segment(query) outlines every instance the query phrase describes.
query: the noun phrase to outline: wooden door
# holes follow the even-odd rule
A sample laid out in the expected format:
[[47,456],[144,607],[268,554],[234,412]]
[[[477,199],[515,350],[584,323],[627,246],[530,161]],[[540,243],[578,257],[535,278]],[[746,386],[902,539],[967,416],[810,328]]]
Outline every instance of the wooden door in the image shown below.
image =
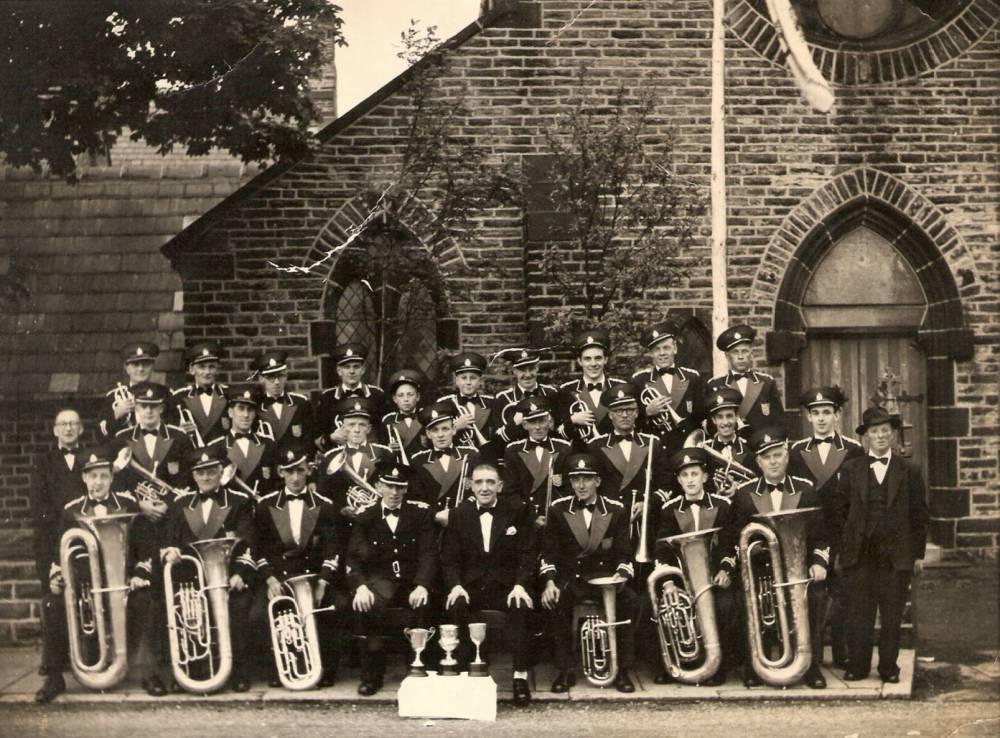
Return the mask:
[[[812,386],[838,384],[849,399],[841,415],[842,434],[857,438],[855,431],[864,409],[875,404],[876,397],[881,405],[892,411],[892,400],[896,400],[905,428],[905,452],[926,471],[926,365],[923,355],[917,347],[913,335],[884,335],[816,334],[810,333],[800,359],[802,391]],[[887,371],[891,372],[899,381],[887,393],[883,385],[880,396],[880,386]],[[803,414],[802,435],[809,435],[810,429]],[[798,400],[798,395],[788,401]]]

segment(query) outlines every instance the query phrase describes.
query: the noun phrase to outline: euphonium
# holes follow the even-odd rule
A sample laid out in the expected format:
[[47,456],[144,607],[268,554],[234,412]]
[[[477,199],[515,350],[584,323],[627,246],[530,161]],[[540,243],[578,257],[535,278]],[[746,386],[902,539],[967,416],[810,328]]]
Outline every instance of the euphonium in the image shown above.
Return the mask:
[[[113,688],[124,679],[127,669],[127,644],[126,613],[128,586],[126,578],[127,538],[130,525],[136,515],[132,513],[116,513],[111,515],[83,518],[83,527],[67,529],[60,541],[60,565],[65,583],[64,594],[71,667],[77,680],[89,689],[102,690]],[[89,585],[78,582],[72,560],[80,544],[85,548],[90,580]],[[93,663],[84,662],[82,638],[95,636],[99,653]],[[83,605],[83,598],[89,599],[89,605]],[[83,621],[86,613],[90,621]],[[84,632],[85,625],[90,632]]]
[[602,620],[598,614],[587,615],[580,629],[581,653],[583,671],[588,681],[596,686],[603,687],[615,682],[619,669],[616,637],[613,628],[630,623],[630,620],[616,621],[616,587],[622,580],[614,575],[589,579],[588,583],[601,588],[603,605],[606,619]]
[[711,678],[721,665],[722,655],[714,602],[711,592],[713,585],[710,566],[709,542],[719,528],[714,528],[663,538],[677,551],[680,567],[658,564],[647,580],[647,591],[651,600],[665,668],[674,679],[682,683],[696,684]]
[[270,600],[268,607],[270,630],[273,654],[279,678],[285,688],[292,690],[307,690],[316,686],[322,677],[323,670],[315,621],[315,613],[336,609],[332,607],[313,608],[312,580],[316,578],[316,574],[304,574],[288,578],[284,584],[292,595],[281,595]]
[[[742,583],[748,623],[750,665],[763,681],[773,686],[788,686],[801,679],[811,664],[811,652],[807,589],[810,579],[807,569],[807,534],[808,516],[819,511],[817,507],[757,514],[756,517],[763,522],[750,522],[741,532],[739,543]],[[766,652],[764,641],[764,616],[760,609],[772,598],[776,611],[781,651],[777,658],[771,659]],[[754,545],[762,538],[770,558],[773,595],[767,595],[753,570],[752,557]]]
[[760,476],[747,467],[728,458],[708,445],[706,441],[706,435],[704,431],[699,429],[692,432],[686,437],[683,446],[701,448],[719,464],[724,465],[723,474],[737,483],[744,483]]
[[[229,562],[233,548],[238,541],[234,537],[196,541],[190,544],[197,555],[181,555],[180,561],[187,561],[194,569],[194,576],[175,589],[173,570],[178,561],[165,564],[163,572],[171,662],[174,678],[181,687],[190,692],[207,693],[221,689],[229,679],[233,665],[228,603]],[[204,678],[197,676],[199,672],[207,674]]]

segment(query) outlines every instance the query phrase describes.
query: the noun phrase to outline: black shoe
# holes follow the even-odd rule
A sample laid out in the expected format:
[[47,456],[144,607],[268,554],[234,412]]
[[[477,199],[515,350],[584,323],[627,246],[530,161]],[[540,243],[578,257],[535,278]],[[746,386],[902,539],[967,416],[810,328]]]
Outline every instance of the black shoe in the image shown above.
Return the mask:
[[632,693],[635,691],[635,687],[627,671],[623,670],[619,672],[619,673],[614,683],[615,688],[620,692],[625,693]]
[[745,687],[749,688],[762,686],[763,683],[758,676],[752,669],[748,668],[744,673],[743,682]]
[[659,685],[663,685],[672,683],[675,681],[666,670],[661,670],[655,675],[654,679],[654,683]]
[[834,655],[832,663],[835,667],[846,670],[849,668],[849,660],[847,656],[839,655]]
[[241,693],[249,691],[250,687],[250,681],[246,676],[240,675],[233,678],[231,684],[231,689],[235,692]]
[[812,665],[806,673],[804,677],[804,680],[807,686],[812,689],[825,689],[827,685],[826,681],[819,668],[817,665]]
[[854,682],[863,680],[868,678],[868,674],[860,671],[856,671],[848,668],[843,677],[844,682]]
[[46,677],[43,685],[35,695],[35,703],[44,704],[51,702],[57,696],[65,691],[65,681],[60,673],[55,673]]
[[159,697],[163,696],[167,694],[167,690],[160,678],[156,675],[153,675],[141,681],[141,685],[150,696]]
[[716,672],[715,674],[701,683],[705,686],[719,686],[724,684],[726,680],[726,674],[724,670],[720,668]]
[[171,679],[169,687],[169,692],[173,694],[180,694],[185,691],[179,684],[176,679]]
[[379,686],[377,682],[371,681],[362,681],[359,685],[357,691],[360,696],[371,696],[377,693]]
[[564,693],[568,691],[568,689],[575,685],[576,681],[575,673],[571,670],[561,670],[558,674],[551,687],[551,692],[556,693]]
[[881,679],[884,683],[897,684],[900,682],[900,671],[898,667],[897,667],[888,673],[880,673]]
[[38,668],[37,673],[40,676],[47,676],[48,672],[48,668],[45,664],[41,664]]
[[318,686],[320,688],[327,688],[335,685],[336,681],[336,672],[329,670],[324,672]]
[[522,678],[515,678],[512,685],[513,693],[513,700],[515,705],[525,705],[531,702],[531,694],[527,680]]
[[269,678],[268,684],[270,688],[279,688],[283,686],[283,685],[280,679],[277,675],[274,675]]

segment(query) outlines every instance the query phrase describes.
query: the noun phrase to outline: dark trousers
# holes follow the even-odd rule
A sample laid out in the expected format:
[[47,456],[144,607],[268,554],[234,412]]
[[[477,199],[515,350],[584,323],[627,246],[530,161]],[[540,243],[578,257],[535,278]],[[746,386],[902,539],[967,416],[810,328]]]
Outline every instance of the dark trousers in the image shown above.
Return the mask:
[[[471,601],[460,598],[446,611],[449,622],[458,624],[466,633],[456,653],[456,658],[461,666],[465,667],[475,654],[475,647],[468,638],[467,627],[471,612],[478,610],[498,610],[506,613],[509,627],[512,634],[513,666],[514,671],[526,671],[529,667],[527,649],[526,629],[528,610],[525,606],[508,608],[506,600],[511,587],[491,580],[478,586],[466,587]],[[487,653],[480,653],[483,659],[488,660],[488,652],[491,651],[489,638],[483,648]]]
[[826,631],[826,625],[830,625],[830,636],[833,663],[842,663],[848,661],[847,640],[847,620],[846,591],[844,577],[830,568],[826,582],[827,598],[827,605],[825,615],[819,619],[817,630],[822,633]]
[[[385,636],[382,624],[387,608],[399,608],[404,627],[428,628],[430,613],[429,605],[412,608],[409,604],[408,598],[414,586],[412,582],[396,582],[392,583],[380,581],[368,584],[374,595],[374,604],[368,612],[354,612],[354,633],[361,642],[359,654],[361,681],[370,681],[381,683],[384,676],[386,662],[384,650]],[[413,653],[407,649],[408,663],[413,661]],[[403,638],[403,632],[393,633],[394,637]],[[422,658],[426,664],[426,657]]]
[[[585,583],[575,583],[560,589],[560,597],[556,606],[552,611],[552,631],[554,635],[554,654],[556,666],[561,670],[569,670],[574,668],[574,642],[577,636],[572,622],[574,605],[579,601],[591,601],[596,602],[604,620],[602,588]],[[634,665],[636,619],[638,611],[638,594],[627,584],[617,591],[615,621],[632,620],[629,624],[617,626],[612,630],[617,641],[618,661],[619,669],[628,669]]]
[[828,611],[829,592],[826,580],[821,582],[810,581],[807,590],[809,618],[812,661],[812,665],[816,667],[821,666],[823,659],[823,632]]
[[902,619],[911,577],[911,571],[894,570],[889,562],[874,555],[864,554],[858,565],[843,572],[847,594],[848,626],[848,656],[851,671],[867,674],[871,668],[876,612],[881,615],[881,629],[878,647],[878,673],[885,678],[895,672],[900,644]]

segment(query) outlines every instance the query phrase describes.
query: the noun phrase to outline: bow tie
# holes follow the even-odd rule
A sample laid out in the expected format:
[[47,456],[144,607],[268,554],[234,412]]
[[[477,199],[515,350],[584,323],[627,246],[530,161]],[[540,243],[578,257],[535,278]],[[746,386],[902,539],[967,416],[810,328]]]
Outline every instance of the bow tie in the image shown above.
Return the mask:
[[438,450],[432,451],[431,456],[432,461],[440,459],[445,456],[453,457],[453,454],[449,448],[444,450]]
[[886,465],[890,462],[888,457],[879,457],[869,456],[870,464],[880,463]]
[[819,444],[828,443],[832,444],[833,440],[833,437],[820,438],[814,437],[812,442],[815,444]]
[[731,381],[735,382],[741,379],[748,379],[749,372],[731,372]]
[[459,398],[459,402],[464,405],[479,404],[479,394],[472,396],[463,396]]
[[612,445],[619,444],[625,441],[635,443],[636,439],[634,434],[630,434],[624,435],[613,434],[611,437]]
[[596,383],[586,383],[586,389],[588,392],[596,390],[600,391],[604,391],[604,386],[603,382],[598,382]]
[[782,493],[783,489],[783,484],[781,483],[776,484],[766,483],[768,493],[777,491]]
[[71,448],[67,447],[60,447],[60,451],[64,456],[73,455],[78,452],[78,447]]
[[111,504],[112,500],[110,493],[108,496],[100,500],[88,496],[87,501],[91,506],[102,505],[107,506]]
[[400,420],[413,419],[417,415],[414,413],[409,413],[397,412],[397,418]]
[[197,496],[200,503],[209,500],[214,500],[218,496],[219,491],[221,490],[217,489],[210,492],[199,492]]
[[671,366],[667,367],[656,369],[657,376],[662,376],[665,374],[676,375],[676,371],[675,367]]
[[213,388],[210,386],[204,387],[204,386],[195,387],[195,395],[209,395],[213,394]]
[[143,436],[150,435],[156,436],[160,433],[158,428],[156,429],[141,429],[141,433]]
[[540,395],[540,387],[537,386],[529,390],[520,389],[524,398],[531,397],[535,397]]
[[692,505],[697,505],[701,506],[704,502],[704,495],[703,495],[697,499],[692,500],[685,498],[685,502],[688,507]]
[[286,488],[284,491],[286,498],[291,500],[303,498],[306,494],[306,490],[304,487],[301,491],[297,492],[292,492]]
[[549,450],[549,440],[537,441],[528,440],[526,444],[526,450],[532,450],[538,448]]
[[584,504],[580,505],[581,510],[587,510],[593,513],[596,506],[596,502],[592,502],[594,503]]
[[486,514],[492,514],[495,506],[489,507],[478,507],[478,512],[480,516]]
[[238,441],[242,439],[253,440],[253,435],[250,433],[238,432],[234,432],[234,439]]
[[284,400],[284,397],[265,397],[263,404],[264,407],[270,406],[272,407],[275,405],[283,404]]
[[383,508],[382,513],[383,511],[383,518],[387,518],[391,516],[399,517],[399,509],[395,509]]
[[351,397],[353,396],[364,397],[364,393],[363,388],[361,386],[351,389],[341,388],[341,397]]

